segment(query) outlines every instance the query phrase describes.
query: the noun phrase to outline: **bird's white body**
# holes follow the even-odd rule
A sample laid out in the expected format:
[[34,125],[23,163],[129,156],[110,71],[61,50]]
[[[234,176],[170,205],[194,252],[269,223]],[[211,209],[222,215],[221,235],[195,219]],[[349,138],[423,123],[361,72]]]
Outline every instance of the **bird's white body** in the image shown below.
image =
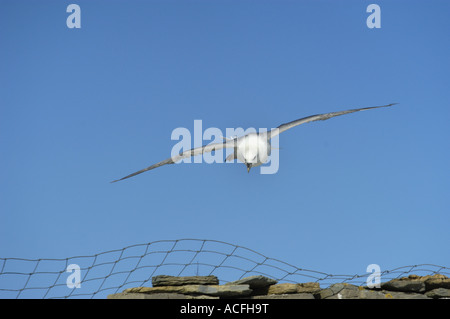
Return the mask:
[[259,134],[257,133],[252,133],[237,139],[236,152],[235,157],[240,161],[245,164],[249,167],[255,167],[267,162],[269,156],[271,151],[271,146],[268,138],[266,133]]

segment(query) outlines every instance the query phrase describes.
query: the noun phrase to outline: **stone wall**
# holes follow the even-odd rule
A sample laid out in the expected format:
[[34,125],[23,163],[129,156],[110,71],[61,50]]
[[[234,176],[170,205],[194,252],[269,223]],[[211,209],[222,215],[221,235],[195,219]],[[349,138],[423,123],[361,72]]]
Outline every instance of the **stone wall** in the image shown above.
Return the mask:
[[368,287],[359,286],[343,283],[334,284],[326,288],[321,288],[317,282],[297,283],[278,283],[273,279],[262,276],[253,276],[220,285],[217,276],[199,276],[177,277],[161,275],[152,278],[152,287],[139,287],[126,289],[120,293],[108,295],[108,299],[222,299],[231,298],[254,299],[429,299],[450,298],[450,278],[440,274],[426,276],[412,275],[382,283],[380,288],[369,289]]

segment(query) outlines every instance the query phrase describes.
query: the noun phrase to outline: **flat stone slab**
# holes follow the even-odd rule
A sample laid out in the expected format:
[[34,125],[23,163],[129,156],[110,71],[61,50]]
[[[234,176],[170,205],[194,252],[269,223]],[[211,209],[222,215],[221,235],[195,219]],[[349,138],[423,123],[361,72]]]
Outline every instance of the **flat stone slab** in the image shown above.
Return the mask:
[[145,294],[166,293],[170,294],[175,293],[187,295],[203,295],[223,297],[241,297],[250,295],[252,293],[252,289],[249,288],[249,285],[184,285],[182,286],[171,286],[149,287],[141,287],[131,288],[124,290],[124,293],[140,293]]
[[420,276],[412,274],[407,277],[400,278],[391,280],[387,282],[381,284],[381,288],[389,290],[407,292],[422,292],[428,291],[439,288],[443,288],[450,289],[450,279],[446,276],[441,274],[437,274],[424,276]]
[[172,286],[193,285],[218,285],[219,281],[217,277],[212,275],[208,276],[175,276],[159,275],[152,278],[152,287],[167,286]]
[[219,299],[219,297],[209,296],[204,295],[194,296],[175,293],[156,293],[152,294],[138,293],[129,293],[123,292],[121,293],[111,294],[107,296],[107,299]]
[[319,291],[320,287],[319,283],[309,282],[307,283],[284,283],[273,285],[270,286],[267,293],[269,295],[285,294],[304,293],[315,293]]
[[431,290],[438,288],[441,288],[450,289],[450,279],[444,275],[438,274],[434,274],[436,275],[420,277],[422,278],[420,279],[425,281],[426,291]]
[[387,290],[393,291],[408,292],[424,292],[425,290],[425,282],[420,280],[412,280],[400,278],[401,279],[394,279],[390,281],[381,284],[381,288]]
[[259,289],[267,287],[272,285],[277,284],[277,281],[273,279],[260,275],[254,275],[256,276],[251,276],[243,278],[242,279],[226,283],[225,285],[235,285],[248,284],[251,289]]
[[425,293],[425,295],[431,298],[450,298],[450,289],[442,288],[436,288]]
[[338,283],[328,287],[330,288],[322,289],[318,294],[317,292],[317,297],[321,299],[430,299],[426,295],[419,293],[410,293],[394,291],[380,290],[365,289],[364,287],[343,283]]
[[382,291],[380,292],[384,293],[386,299],[430,299],[429,297],[421,293],[414,293],[402,292],[386,291]]

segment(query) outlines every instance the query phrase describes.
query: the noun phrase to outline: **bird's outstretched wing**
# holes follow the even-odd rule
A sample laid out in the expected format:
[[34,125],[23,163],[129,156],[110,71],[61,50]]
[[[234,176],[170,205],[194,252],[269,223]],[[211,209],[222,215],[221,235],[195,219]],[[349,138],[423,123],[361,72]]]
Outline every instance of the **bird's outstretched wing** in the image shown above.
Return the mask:
[[138,171],[124,177],[120,179],[112,181],[111,183],[117,182],[137,175],[142,173],[167,164],[172,164],[177,162],[185,158],[198,155],[216,150],[235,147],[236,139],[229,139],[221,143],[213,143],[185,151],[177,155]]
[[306,117],[287,123],[283,124],[276,128],[270,131],[270,138],[276,136],[289,129],[302,124],[315,121],[324,120],[330,119],[330,118],[342,115],[360,111],[378,108],[385,107],[389,107],[394,105],[398,103],[393,103],[381,106],[377,106],[361,108],[335,112],[314,115]]

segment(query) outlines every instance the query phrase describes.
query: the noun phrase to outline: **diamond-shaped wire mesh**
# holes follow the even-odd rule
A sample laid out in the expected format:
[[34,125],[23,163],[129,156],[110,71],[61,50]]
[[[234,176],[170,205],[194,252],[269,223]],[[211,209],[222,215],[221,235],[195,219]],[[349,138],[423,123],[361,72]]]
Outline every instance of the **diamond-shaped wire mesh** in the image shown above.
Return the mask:
[[[271,258],[248,248],[220,241],[203,239],[179,239],[177,240],[163,240],[128,246],[122,249],[112,250],[89,256],[78,256],[61,259],[42,259],[0,258],[0,298],[105,298],[109,294],[120,292],[127,288],[142,286],[151,286],[151,277],[162,274],[175,276],[214,275],[218,277],[221,284],[253,275],[262,275],[283,282],[297,283],[302,282],[319,282],[323,288],[335,283],[343,282],[361,286],[366,284],[369,273],[348,275],[340,275],[300,268],[277,259]],[[419,264],[381,271],[381,279],[385,281],[406,276],[413,273],[421,276],[439,274],[450,276],[450,268],[431,264]],[[67,271],[69,265],[79,265],[80,288],[69,288],[68,283],[72,283],[72,271]]]

